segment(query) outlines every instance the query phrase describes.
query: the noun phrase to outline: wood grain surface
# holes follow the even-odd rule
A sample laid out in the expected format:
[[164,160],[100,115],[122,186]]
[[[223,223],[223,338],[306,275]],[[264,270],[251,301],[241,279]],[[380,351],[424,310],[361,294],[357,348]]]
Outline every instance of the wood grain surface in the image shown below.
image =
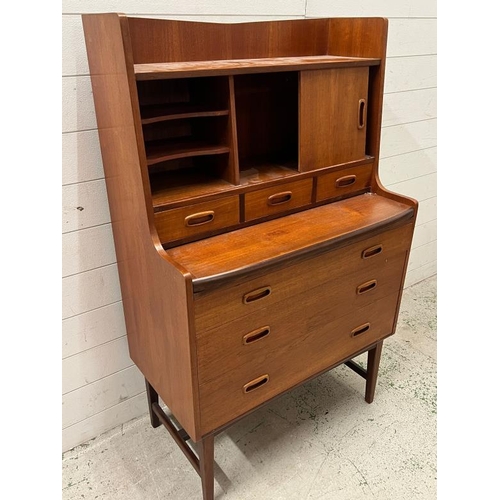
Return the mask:
[[254,191],[245,195],[245,220],[252,220],[308,205],[312,202],[312,189],[313,183],[311,178],[283,184],[277,186],[263,189],[258,191]]
[[[291,388],[306,379],[337,363],[347,356],[369,346],[393,333],[393,321],[398,299],[398,291],[388,296],[356,310],[354,314],[338,316],[330,314],[328,310],[320,316],[309,315],[307,309],[289,308],[288,302],[280,304],[280,308],[288,312],[269,337],[253,346],[240,346],[237,369],[219,370],[217,374],[210,372],[211,364],[204,365],[209,358],[200,357],[200,371],[206,378],[200,384],[201,427],[203,432],[209,432],[234,419],[267,400]],[[244,385],[265,373],[269,375],[269,382],[249,393],[243,391]],[[351,331],[367,322],[372,326],[366,333],[355,337],[351,337]],[[225,359],[228,352],[219,344],[221,356]]]
[[[273,307],[276,303],[285,301],[303,293],[310,286],[301,279],[302,273],[307,272],[307,279],[316,285],[336,280],[342,283],[344,276],[358,273],[362,276],[370,276],[376,268],[381,270],[391,265],[396,257],[409,250],[413,228],[410,223],[405,226],[378,234],[341,248],[292,264],[283,265],[280,269],[264,272],[243,281],[236,280],[214,290],[207,290],[195,294],[195,321],[197,336],[218,326],[249,316],[253,317],[263,308]],[[271,289],[270,295],[245,305],[243,298],[247,293],[267,287]],[[367,259],[363,259],[363,251],[376,245],[381,245],[382,251]],[[356,285],[363,282],[361,277]],[[354,297],[354,301],[359,299]]]
[[333,165],[343,162],[361,159],[365,156],[365,150],[366,126],[360,129],[358,125],[359,117],[359,100],[368,100],[368,68],[345,68],[340,69],[313,71],[302,71],[300,77],[300,94],[299,127],[300,131],[299,156],[299,171],[308,171]]
[[[231,196],[212,201],[189,205],[183,207],[165,211],[155,214],[155,223],[161,243],[165,243],[186,238],[205,233],[209,233],[226,227],[230,227],[239,223],[239,196]],[[213,219],[199,225],[188,226],[185,219],[204,212],[213,212]]]
[[342,244],[357,236],[369,236],[371,232],[384,229],[392,224],[410,220],[413,216],[413,210],[406,205],[375,195],[365,194],[335,203],[326,205],[242,229],[236,232],[219,235],[214,237],[173,248],[167,251],[168,255],[191,273],[195,289],[201,289],[204,284],[222,279],[240,276],[268,265],[275,264],[301,254]]
[[169,62],[163,63],[136,64],[134,68],[137,80],[164,79],[186,77],[242,74],[299,70],[312,70],[364,66],[371,66],[380,64],[380,60],[376,58],[350,58],[338,56],[324,56],[283,57],[250,59],[206,61]]
[[[316,197],[316,201],[322,201],[361,191],[369,187],[372,175],[372,165],[365,165],[341,170],[318,176]],[[339,186],[338,181],[344,178],[355,176],[352,183],[343,186],[341,181]]]

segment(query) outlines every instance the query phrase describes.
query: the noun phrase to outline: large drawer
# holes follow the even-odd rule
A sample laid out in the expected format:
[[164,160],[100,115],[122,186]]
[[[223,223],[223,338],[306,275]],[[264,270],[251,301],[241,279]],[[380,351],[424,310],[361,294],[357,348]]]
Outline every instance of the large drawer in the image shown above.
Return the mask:
[[205,382],[217,378],[225,373],[239,371],[241,364],[250,363],[263,354],[267,355],[267,350],[294,340],[296,336],[302,335],[302,328],[295,329],[295,325],[301,325],[305,322],[325,323],[349,314],[354,314],[360,309],[398,291],[401,285],[403,268],[406,258],[406,251],[382,266],[372,265],[368,270],[359,270],[347,275],[340,280],[336,279],[331,280],[288,299],[257,310],[253,315],[241,317],[233,321],[199,333],[197,342],[199,365],[198,372],[201,381]]
[[[197,293],[195,297],[195,323],[197,335],[231,321],[237,320],[245,316],[257,314],[260,310],[268,308],[279,302],[288,301],[294,296],[333,280],[343,280],[346,275],[359,272],[358,280],[363,280],[363,272],[375,267],[391,267],[394,259],[409,249],[412,235],[412,224],[388,231],[348,246],[319,255],[279,270],[262,275],[256,278],[234,283],[215,290]],[[369,272],[366,276],[366,281],[370,279]]]
[[[292,305],[282,304],[276,309],[282,311],[280,322],[270,325],[271,333],[249,345],[244,345],[238,332],[234,332],[234,340],[224,345],[217,345],[217,338],[208,336],[198,340],[201,430],[204,434],[220,427],[262,403],[360,351],[394,332],[395,316],[399,295],[398,291],[358,309],[354,313],[337,316],[333,315],[326,309],[319,314],[311,314],[306,309],[297,309],[298,301]],[[227,328],[226,335],[232,335],[231,328]]]

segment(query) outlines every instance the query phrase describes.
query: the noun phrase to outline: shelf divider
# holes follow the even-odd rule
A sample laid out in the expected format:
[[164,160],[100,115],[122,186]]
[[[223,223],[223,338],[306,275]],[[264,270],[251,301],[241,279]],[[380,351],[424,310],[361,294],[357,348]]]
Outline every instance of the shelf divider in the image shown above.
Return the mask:
[[177,142],[167,141],[155,141],[146,146],[147,164],[149,166],[166,161],[171,160],[196,156],[213,155],[228,153],[230,148],[224,145],[199,142],[181,141]]
[[207,106],[196,106],[189,104],[177,105],[149,105],[141,108],[141,123],[144,125],[165,121],[195,118],[224,116],[229,114],[229,109],[213,109],[213,107]]
[[229,157],[229,163],[228,167],[229,169],[228,176],[226,176],[226,180],[236,185],[240,184],[239,158],[237,133],[236,110],[234,84],[234,77],[231,75],[228,76],[229,94],[228,98],[229,104],[229,110],[228,137],[231,150]]

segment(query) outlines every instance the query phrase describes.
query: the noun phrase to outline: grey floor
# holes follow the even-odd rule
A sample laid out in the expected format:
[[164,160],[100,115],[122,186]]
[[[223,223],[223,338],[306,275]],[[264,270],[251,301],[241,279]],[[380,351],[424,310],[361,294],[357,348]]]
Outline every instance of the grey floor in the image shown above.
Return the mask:
[[[370,406],[363,399],[364,381],[345,366],[339,367],[293,391],[240,421],[216,438],[216,499],[293,500],[333,499],[338,500],[377,499],[382,500],[436,499],[436,276],[405,290],[396,334],[385,342],[375,400]],[[187,499],[201,500],[200,480],[165,429],[151,429],[148,416],[128,423],[64,454],[63,459],[63,500],[100,499],[114,500]],[[367,362],[364,354],[357,361]]]

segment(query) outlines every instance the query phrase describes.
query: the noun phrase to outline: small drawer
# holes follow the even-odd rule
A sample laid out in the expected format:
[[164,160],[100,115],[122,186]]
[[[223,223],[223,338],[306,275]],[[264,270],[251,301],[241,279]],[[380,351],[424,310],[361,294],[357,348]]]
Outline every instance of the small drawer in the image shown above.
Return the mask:
[[245,194],[245,221],[249,221],[260,218],[295,209],[310,204],[312,200],[312,178],[309,178],[272,187],[252,192]]
[[316,201],[322,201],[367,189],[370,185],[370,181],[372,172],[372,164],[370,164],[336,171],[331,173],[318,176],[317,191]]
[[159,237],[162,243],[178,240],[205,233],[207,233],[235,225],[239,223],[239,196],[233,196],[208,202],[204,202],[162,212],[155,214],[155,222]]

